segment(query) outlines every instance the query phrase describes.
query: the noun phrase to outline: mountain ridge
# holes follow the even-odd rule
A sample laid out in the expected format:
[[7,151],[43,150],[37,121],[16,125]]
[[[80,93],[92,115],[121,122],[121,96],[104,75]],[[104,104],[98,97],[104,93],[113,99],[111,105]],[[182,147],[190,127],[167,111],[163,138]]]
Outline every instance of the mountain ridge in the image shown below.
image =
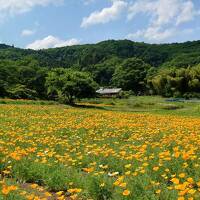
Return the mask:
[[[125,59],[133,57],[136,57],[141,59],[152,66],[159,67],[166,64],[170,65],[171,60],[174,65],[174,60],[178,60],[179,63],[184,58],[184,60],[187,60],[186,65],[193,65],[199,63],[200,51],[200,40],[194,41],[189,41],[182,43],[158,44],[150,44],[142,42],[136,42],[129,40],[108,40],[93,44],[87,44],[45,49],[40,50],[36,50],[19,48],[12,46],[4,44],[0,44],[0,63],[3,60],[12,60],[12,61],[32,59],[36,61],[39,66],[52,68],[55,67],[62,67],[66,68],[79,66],[81,68],[86,68],[103,62],[113,57],[117,57],[121,59]],[[193,61],[190,61],[190,58],[193,58]],[[184,62],[182,66],[185,66]]]

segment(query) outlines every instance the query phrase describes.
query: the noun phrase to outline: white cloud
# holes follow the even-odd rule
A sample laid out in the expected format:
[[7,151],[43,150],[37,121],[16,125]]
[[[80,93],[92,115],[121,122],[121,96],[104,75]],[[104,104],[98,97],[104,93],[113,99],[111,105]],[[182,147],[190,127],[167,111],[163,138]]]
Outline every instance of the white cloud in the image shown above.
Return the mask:
[[50,4],[58,5],[65,1],[62,0],[0,0],[0,17],[3,18],[7,16],[15,16],[13,15],[24,13],[29,11],[33,8],[37,6],[46,6]]
[[182,23],[183,23],[193,20],[196,15],[199,15],[199,12],[195,10],[194,5],[191,1],[187,1],[189,2],[185,2],[183,3],[181,11],[177,18],[176,23],[178,25]]
[[137,14],[141,13],[146,14],[149,18],[149,23],[146,29],[140,30],[127,36],[129,38],[143,38],[149,41],[161,42],[176,35],[179,31],[179,25],[193,20],[196,16],[200,14],[198,10],[195,9],[194,3],[190,0],[138,0],[130,6],[128,10],[128,19],[130,20],[134,18]]
[[27,49],[36,49],[34,50],[42,49],[53,48],[57,47],[70,46],[80,44],[80,41],[74,38],[67,40],[62,40],[58,38],[51,35],[48,36],[43,39],[34,41],[34,42],[26,46]]
[[129,9],[128,19],[132,19],[133,18],[139,13],[145,13],[151,16],[152,18],[150,19],[152,19],[151,23],[158,26],[164,25],[175,22],[178,25],[182,23],[184,23],[193,19],[198,13],[192,1],[190,0],[140,0],[131,5]]
[[136,40],[142,38],[150,42],[150,41],[157,42],[161,42],[177,34],[177,30],[173,28],[164,30],[160,29],[162,28],[156,27],[149,27],[146,29],[142,30],[138,30],[137,32],[130,34],[127,35],[127,38],[130,39]]
[[107,8],[105,8],[100,11],[96,11],[90,14],[90,16],[88,17],[83,18],[83,20],[81,26],[82,27],[87,28],[85,27],[91,26],[97,24],[104,24],[114,20],[118,18],[124,9],[126,8],[127,4],[125,1],[121,0],[113,0],[112,2],[112,6]]
[[24,37],[34,35],[36,31],[34,30],[28,29],[24,29],[23,31],[22,29],[21,36]]
[[189,35],[194,34],[195,32],[200,30],[199,28],[195,28],[193,29],[189,28],[181,29],[172,28],[166,29],[162,29],[151,27],[149,27],[149,28],[141,30],[136,31],[135,33],[131,33],[126,36],[126,39],[129,39],[139,41],[147,41],[151,43],[160,43],[168,41],[166,40],[173,37],[173,36],[177,36],[175,37],[177,38],[181,37],[180,38],[184,36],[185,37]]
[[137,14],[142,13],[144,13],[150,15],[153,23],[158,25],[159,24],[165,24],[169,22],[174,16],[176,13],[178,9],[176,4],[177,0],[158,0],[154,1],[146,0],[139,0],[141,1],[136,1],[129,9],[128,19],[130,19],[134,18]]

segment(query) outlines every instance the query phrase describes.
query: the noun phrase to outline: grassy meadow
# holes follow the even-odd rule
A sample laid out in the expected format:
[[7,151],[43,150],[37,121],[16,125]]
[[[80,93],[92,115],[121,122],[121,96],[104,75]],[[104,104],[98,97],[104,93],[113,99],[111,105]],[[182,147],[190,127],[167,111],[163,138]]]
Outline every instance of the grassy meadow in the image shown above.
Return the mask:
[[77,106],[71,107],[53,102],[13,100],[0,99],[0,200],[54,200],[68,200],[72,199],[83,200],[181,200],[200,200],[200,102],[196,101],[178,102],[170,102],[160,97],[132,97],[128,99],[96,99],[79,102]]

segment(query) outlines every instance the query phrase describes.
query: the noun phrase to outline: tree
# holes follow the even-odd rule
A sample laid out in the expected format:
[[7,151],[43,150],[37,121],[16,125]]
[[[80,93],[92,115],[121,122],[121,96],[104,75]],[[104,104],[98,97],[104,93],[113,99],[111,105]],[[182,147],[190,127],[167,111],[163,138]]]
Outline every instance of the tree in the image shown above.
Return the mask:
[[58,68],[53,70],[49,72],[47,77],[46,80],[46,84],[48,93],[51,97],[53,96],[63,103],[74,104],[74,100],[77,99],[94,97],[95,95],[96,84],[93,80],[88,73],[76,71],[73,71],[69,69]]
[[119,87],[123,88],[125,90],[131,90],[137,93],[137,92],[141,92],[144,91],[145,88],[144,83],[148,70],[149,68],[150,70],[150,65],[146,64],[143,60],[136,58],[128,58],[130,59],[126,59],[122,64],[117,67],[113,76],[112,81],[113,85]]
[[36,99],[37,93],[35,90],[32,90],[28,88],[24,85],[17,84],[9,88],[7,92],[8,92],[9,97],[13,99]]
[[186,68],[177,68],[173,67],[166,69],[161,69],[157,71],[154,75],[147,77],[148,79],[147,83],[148,81],[149,88],[153,90],[155,94],[158,94],[167,97],[172,97],[170,96],[179,97],[199,97],[200,87],[200,65],[195,66]]
[[47,75],[47,71],[46,68],[39,68],[38,70],[37,68],[36,74],[32,80],[31,82],[31,86],[30,89],[35,90],[37,93],[37,97],[41,99],[47,99],[47,91],[45,85]]
[[93,66],[87,67],[86,71],[87,70],[88,71],[93,75],[94,79],[98,84],[102,86],[106,86],[110,85],[111,80],[115,70],[116,66],[118,66],[122,61],[122,59],[120,59],[117,57],[113,57],[111,58],[110,58],[101,63],[97,64]]
[[3,80],[0,80],[0,97],[5,97],[7,93],[6,92],[6,88],[5,90],[6,84]]

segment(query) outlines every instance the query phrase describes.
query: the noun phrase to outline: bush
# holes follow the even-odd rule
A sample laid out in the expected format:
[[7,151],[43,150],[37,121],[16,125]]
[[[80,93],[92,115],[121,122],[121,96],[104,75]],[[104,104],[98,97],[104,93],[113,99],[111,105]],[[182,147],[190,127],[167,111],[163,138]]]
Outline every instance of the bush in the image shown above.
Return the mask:
[[26,88],[26,86],[18,84],[17,85],[13,86],[15,87],[9,88],[8,93],[9,97],[15,99],[36,99],[37,95],[37,92],[34,90],[33,90]]
[[133,91],[129,90],[130,91],[124,91],[120,92],[120,97],[124,99],[127,99],[133,95],[135,95]]
[[192,92],[188,93],[186,93],[182,96],[186,99],[197,98],[200,98],[200,93]]
[[183,107],[185,106],[181,105],[167,104],[165,105],[164,106],[163,104],[162,109],[169,110],[175,110],[185,108]]

